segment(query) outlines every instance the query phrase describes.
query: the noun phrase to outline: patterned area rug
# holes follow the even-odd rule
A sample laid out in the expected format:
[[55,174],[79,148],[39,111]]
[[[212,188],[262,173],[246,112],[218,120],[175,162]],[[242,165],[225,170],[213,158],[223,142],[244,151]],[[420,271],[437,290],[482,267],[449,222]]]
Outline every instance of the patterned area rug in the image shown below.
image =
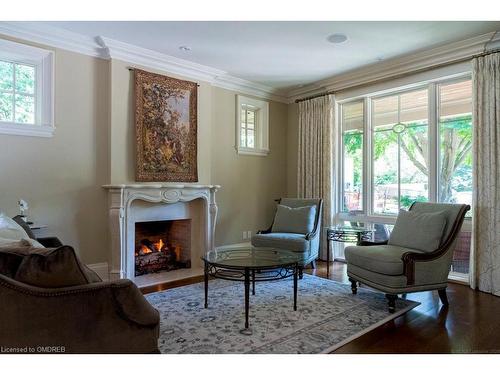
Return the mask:
[[416,307],[419,303],[406,300],[397,300],[396,312],[392,314],[388,312],[386,299],[383,294],[360,288],[357,295],[351,295],[350,286],[315,276],[305,275],[299,282],[297,311],[293,311],[293,279],[256,283],[256,296],[250,295],[250,321],[251,335],[245,335],[239,332],[244,326],[244,286],[242,282],[233,282],[221,280],[213,280],[209,282],[209,308],[203,308],[204,292],[203,283],[195,284],[155,293],[146,296],[150,303],[159,310],[161,318],[159,346],[162,353],[323,353],[330,352],[382,324]]

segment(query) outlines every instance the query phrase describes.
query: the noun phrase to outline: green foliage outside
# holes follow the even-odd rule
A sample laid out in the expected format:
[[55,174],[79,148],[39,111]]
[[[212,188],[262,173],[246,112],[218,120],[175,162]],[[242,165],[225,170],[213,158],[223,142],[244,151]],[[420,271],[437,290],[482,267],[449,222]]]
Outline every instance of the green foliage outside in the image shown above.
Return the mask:
[[[30,66],[0,61],[0,121],[13,121],[23,123],[34,123],[35,104],[33,95],[35,90],[35,68]],[[14,100],[16,104],[13,106]]]
[[[471,171],[472,167],[472,115],[447,119],[440,122],[440,171],[439,175],[440,181],[439,202],[452,202],[453,198],[452,190],[459,192],[472,191]],[[405,131],[399,135],[391,130],[386,130],[375,132],[375,138],[373,144],[373,151],[375,160],[379,160],[391,145],[400,144],[400,149],[420,172],[425,176],[429,176],[429,167],[427,125],[419,123],[408,123]],[[344,146],[347,153],[354,159],[354,185],[359,187],[361,183],[363,134],[359,132],[348,132],[344,134]],[[375,184],[387,184],[396,181],[397,171],[388,170],[384,174],[376,176]],[[412,177],[401,183],[412,183]],[[404,205],[403,200],[411,198],[402,196],[400,202]],[[420,198],[412,198],[413,202]]]

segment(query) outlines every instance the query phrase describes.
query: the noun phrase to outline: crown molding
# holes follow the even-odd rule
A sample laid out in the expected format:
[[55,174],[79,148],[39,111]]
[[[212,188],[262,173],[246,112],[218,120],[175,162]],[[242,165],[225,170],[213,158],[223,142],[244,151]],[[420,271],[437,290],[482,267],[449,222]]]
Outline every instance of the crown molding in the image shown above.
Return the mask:
[[222,70],[171,56],[130,44],[103,37],[93,38],[59,28],[42,24],[38,22],[2,22],[0,24],[0,34],[23,40],[70,51],[102,59],[117,59],[146,67],[184,76],[191,79],[205,81],[215,86],[262,98],[280,102],[287,103],[288,99],[285,93],[268,86],[233,76]]
[[302,97],[314,95],[329,91],[335,91],[368,84],[385,79],[390,79],[402,75],[450,63],[462,61],[484,51],[486,44],[492,47],[500,43],[500,33],[491,32],[486,34],[456,42],[446,44],[436,47],[402,55],[388,60],[356,69],[324,79],[294,90],[288,92],[289,103],[293,102],[297,99]]
[[117,59],[142,66],[151,68],[210,83],[211,85],[263,98],[286,103],[288,102],[288,98],[279,91],[265,85],[235,77],[222,70],[178,58],[155,51],[119,41],[110,38],[99,36],[96,40],[105,52],[108,59]]
[[286,103],[293,103],[296,99],[329,91],[337,91],[353,87],[364,85],[441,65],[460,61],[482,52],[487,44],[491,49],[500,47],[500,33],[491,33],[406,54],[377,63],[362,67],[309,84],[297,89],[286,91],[273,88],[263,84],[235,77],[222,70],[171,56],[130,44],[103,37],[94,38],[37,22],[21,22],[1,21],[0,26],[0,34],[103,59],[118,59],[149,68],[156,69],[189,78],[208,82],[214,86],[265,99]]
[[66,50],[98,58],[106,58],[101,48],[93,38],[59,28],[54,27],[42,24],[38,22],[8,22],[2,21],[0,24],[0,34],[6,35],[12,37],[41,44]]

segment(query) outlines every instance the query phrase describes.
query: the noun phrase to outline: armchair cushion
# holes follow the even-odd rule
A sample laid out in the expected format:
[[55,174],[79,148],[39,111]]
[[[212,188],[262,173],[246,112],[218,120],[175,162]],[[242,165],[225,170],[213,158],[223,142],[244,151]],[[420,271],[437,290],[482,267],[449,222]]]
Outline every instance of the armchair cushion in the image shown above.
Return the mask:
[[399,246],[387,245],[379,245],[377,246],[350,246],[345,249],[345,256],[349,265],[354,265],[360,268],[380,274],[397,276],[399,275],[403,275],[404,267],[402,256],[405,253],[410,252],[423,253],[421,251]]
[[306,234],[312,232],[314,229],[316,214],[316,206],[307,206],[294,208],[279,204],[277,207],[274,223],[272,228],[272,232]]
[[288,233],[269,233],[267,234],[257,234],[252,237],[251,241],[253,246],[260,247],[272,247],[290,250],[300,252],[305,252],[309,250],[309,241],[306,240],[304,234]]
[[417,212],[400,210],[396,223],[388,241],[388,245],[400,246],[420,250],[424,252],[432,252],[439,248],[442,238],[444,229],[446,225],[446,217],[442,211],[430,212]]
[[102,281],[99,276],[82,264],[76,255],[74,249],[69,246],[61,246],[63,247],[49,249],[43,248],[31,248],[31,247],[6,250],[4,256],[8,254],[14,254],[23,258],[19,265],[15,274],[14,279],[20,282],[38,287],[49,288],[57,288],[88,284]]

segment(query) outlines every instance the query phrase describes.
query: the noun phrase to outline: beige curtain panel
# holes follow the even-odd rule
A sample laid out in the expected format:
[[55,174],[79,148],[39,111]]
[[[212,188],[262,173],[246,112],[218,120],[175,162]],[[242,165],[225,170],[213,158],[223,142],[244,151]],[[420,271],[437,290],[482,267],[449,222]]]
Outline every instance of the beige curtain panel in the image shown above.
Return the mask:
[[471,287],[500,296],[500,153],[500,53],[495,53],[473,59],[473,115],[474,123],[473,146],[473,184],[474,188],[473,201],[473,221],[471,279]]
[[[299,123],[298,162],[298,198],[323,198],[323,210],[322,227],[330,225],[332,221],[332,183],[334,119],[334,98],[332,94],[300,102],[298,107]],[[320,259],[326,259],[326,241],[324,232],[322,228]]]

